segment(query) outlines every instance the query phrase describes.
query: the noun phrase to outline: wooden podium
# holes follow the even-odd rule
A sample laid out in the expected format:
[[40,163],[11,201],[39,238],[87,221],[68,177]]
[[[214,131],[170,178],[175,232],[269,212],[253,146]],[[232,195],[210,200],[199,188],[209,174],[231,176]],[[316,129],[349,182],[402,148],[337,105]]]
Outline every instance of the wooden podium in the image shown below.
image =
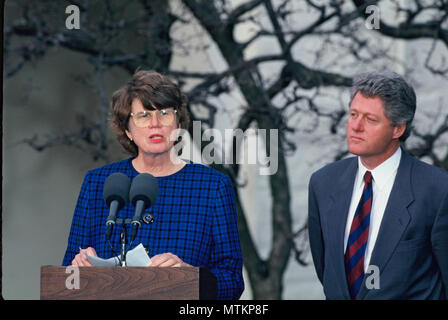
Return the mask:
[[204,268],[188,267],[87,267],[41,266],[40,296],[41,300],[196,300],[200,299],[209,300],[216,299],[217,287],[216,278],[211,272]]

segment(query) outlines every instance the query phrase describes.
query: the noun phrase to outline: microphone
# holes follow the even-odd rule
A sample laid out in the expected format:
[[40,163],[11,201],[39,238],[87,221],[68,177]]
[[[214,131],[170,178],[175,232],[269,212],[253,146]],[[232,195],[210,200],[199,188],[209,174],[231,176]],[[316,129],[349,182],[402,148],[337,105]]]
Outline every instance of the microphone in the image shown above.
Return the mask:
[[[141,173],[134,178],[131,185],[129,193],[130,200],[135,207],[135,213],[133,218],[131,222],[132,226],[131,237],[131,243],[135,238],[138,228],[141,224],[140,220],[143,212],[148,208],[155,203],[158,193],[158,186],[156,178],[150,174],[146,173]],[[152,216],[148,219],[152,222]],[[149,218],[145,216],[145,220]]]
[[113,227],[115,223],[118,211],[122,209],[129,201],[130,180],[125,174],[116,172],[108,176],[105,182],[103,190],[103,197],[106,203],[109,208],[109,215],[106,221],[107,228],[106,233],[106,240],[110,240],[111,235]]

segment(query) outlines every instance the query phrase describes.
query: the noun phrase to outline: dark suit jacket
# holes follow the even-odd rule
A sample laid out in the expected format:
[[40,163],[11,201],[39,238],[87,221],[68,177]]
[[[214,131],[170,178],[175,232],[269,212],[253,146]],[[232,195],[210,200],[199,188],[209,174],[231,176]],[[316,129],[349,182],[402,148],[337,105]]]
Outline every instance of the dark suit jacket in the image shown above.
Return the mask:
[[[367,289],[364,282],[357,299],[445,299],[448,295],[448,172],[417,160],[402,150],[402,157],[381,224],[370,262],[379,268],[379,289]],[[328,165],[313,174],[309,184],[309,235],[312,255],[318,277],[322,284],[327,299],[350,299],[344,265],[344,233],[355,179],[358,167],[357,157],[352,157]]]

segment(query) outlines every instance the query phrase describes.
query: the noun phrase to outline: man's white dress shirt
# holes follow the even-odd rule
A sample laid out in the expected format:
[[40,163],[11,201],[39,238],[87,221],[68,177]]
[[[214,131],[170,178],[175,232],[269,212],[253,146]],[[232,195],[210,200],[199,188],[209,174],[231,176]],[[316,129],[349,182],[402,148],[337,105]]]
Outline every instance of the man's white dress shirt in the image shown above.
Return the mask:
[[386,206],[394,183],[401,157],[401,148],[399,147],[395,153],[385,161],[372,170],[367,169],[362,163],[359,156],[358,159],[358,169],[354,185],[350,207],[345,230],[344,245],[344,250],[346,250],[348,239],[353,218],[364,188],[364,176],[366,171],[371,171],[373,179],[372,182],[373,194],[372,205],[370,217],[369,233],[364,262],[364,272],[366,272],[369,265],[370,259],[372,254]]

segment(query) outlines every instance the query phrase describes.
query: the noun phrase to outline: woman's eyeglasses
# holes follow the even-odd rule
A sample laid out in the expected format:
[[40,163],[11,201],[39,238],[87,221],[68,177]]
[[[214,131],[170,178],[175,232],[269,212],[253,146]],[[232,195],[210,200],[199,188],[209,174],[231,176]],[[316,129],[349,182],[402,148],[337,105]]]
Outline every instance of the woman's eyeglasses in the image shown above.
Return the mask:
[[133,118],[134,124],[138,127],[146,127],[150,125],[155,114],[156,115],[158,122],[163,126],[171,125],[175,118],[175,114],[177,114],[177,110],[173,109],[162,109],[158,110],[149,111],[147,110],[135,113],[130,112],[130,116]]

